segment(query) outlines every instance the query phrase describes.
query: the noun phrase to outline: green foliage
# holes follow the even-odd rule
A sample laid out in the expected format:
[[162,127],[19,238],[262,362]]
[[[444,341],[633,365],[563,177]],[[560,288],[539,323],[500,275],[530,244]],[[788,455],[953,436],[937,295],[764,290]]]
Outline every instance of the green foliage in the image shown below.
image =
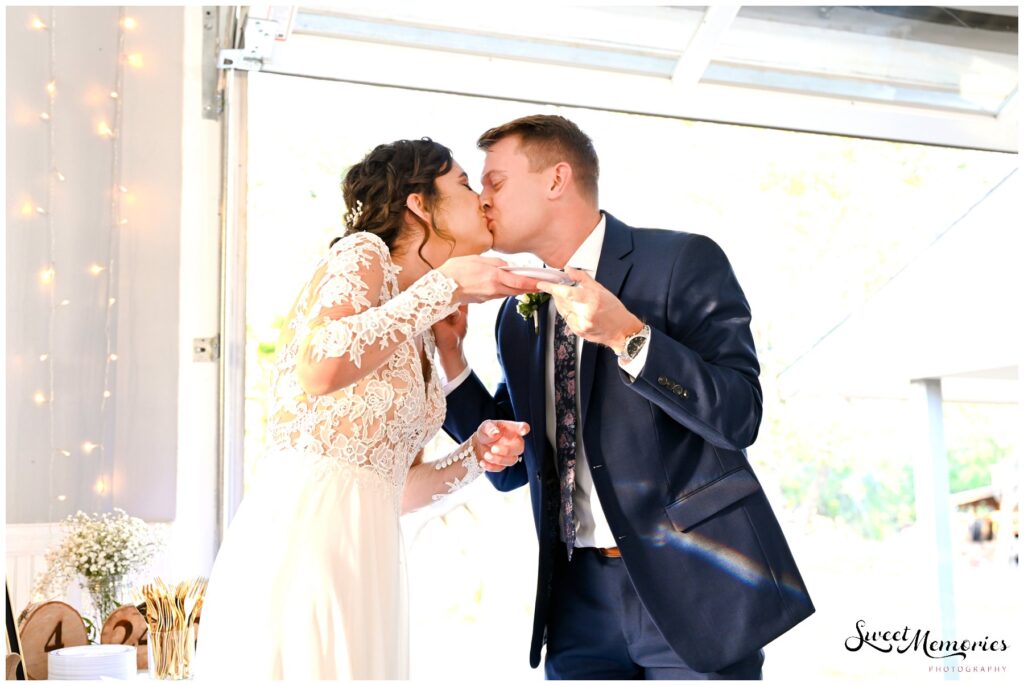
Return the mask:
[[281,332],[285,325],[285,316],[272,316],[270,327],[262,329],[258,334],[252,325],[247,325],[247,338],[249,342],[247,346],[246,375],[246,424],[247,442],[254,448],[263,444],[271,399],[270,395],[278,341]]
[[[913,455],[908,450],[906,405],[899,410],[889,401],[836,402],[818,399],[814,402],[779,403],[767,414],[758,446],[771,447],[773,469],[787,508],[844,523],[869,540],[880,540],[915,522]],[[984,420],[993,410],[980,407],[964,408],[954,406],[947,409],[948,425],[950,491],[953,493],[991,483],[991,467],[1010,453],[1010,448],[995,438],[1005,430],[997,419]]]
[[90,645],[94,645],[99,644],[100,638],[100,633],[96,624],[92,619],[83,615],[82,620],[86,628],[87,634],[87,639]]
[[961,446],[948,451],[949,467],[950,490],[954,493],[991,484],[991,467],[1009,454],[1007,448],[998,444],[992,437],[968,446]]

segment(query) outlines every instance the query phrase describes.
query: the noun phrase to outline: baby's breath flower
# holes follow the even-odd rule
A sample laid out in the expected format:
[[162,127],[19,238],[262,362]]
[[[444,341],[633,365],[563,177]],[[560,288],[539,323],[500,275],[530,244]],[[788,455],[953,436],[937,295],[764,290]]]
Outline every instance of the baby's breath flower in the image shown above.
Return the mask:
[[33,599],[40,600],[62,595],[71,581],[82,576],[83,585],[100,578],[126,577],[139,573],[147,567],[163,544],[161,538],[141,519],[129,515],[122,509],[116,508],[110,513],[88,515],[80,511],[68,517],[63,523],[64,535],[61,544],[46,553],[47,570],[37,579],[33,592]]

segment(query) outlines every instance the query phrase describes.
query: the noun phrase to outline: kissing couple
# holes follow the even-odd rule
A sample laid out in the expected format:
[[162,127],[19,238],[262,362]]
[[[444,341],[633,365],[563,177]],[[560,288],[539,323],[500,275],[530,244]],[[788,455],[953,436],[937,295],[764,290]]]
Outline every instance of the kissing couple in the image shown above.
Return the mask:
[[[379,145],[344,175],[345,235],[334,242],[296,298],[277,349],[267,454],[226,535],[209,580],[195,670],[200,678],[408,679],[408,617],[400,516],[456,492],[483,474],[502,492],[529,485],[539,545],[533,635],[522,643],[534,668],[542,661],[548,679],[760,679],[766,645],[815,611],[782,531],[745,454],[761,425],[762,395],[749,306],[724,252],[710,239],[694,232],[633,228],[598,207],[599,162],[592,141],[576,124],[560,116],[535,114],[489,129],[476,143],[486,156],[479,195],[448,148],[427,138]],[[504,378],[492,395],[468,366],[463,350],[469,304],[504,297],[494,332]],[[460,444],[450,455],[426,463],[422,448],[442,428]],[[547,269],[518,270],[482,252],[533,253]]]

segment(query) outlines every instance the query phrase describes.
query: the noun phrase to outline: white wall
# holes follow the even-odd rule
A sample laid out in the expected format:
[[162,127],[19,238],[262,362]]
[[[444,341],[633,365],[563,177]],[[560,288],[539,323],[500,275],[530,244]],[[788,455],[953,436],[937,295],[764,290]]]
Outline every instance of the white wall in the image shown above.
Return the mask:
[[219,329],[220,226],[219,217],[221,173],[220,122],[203,118],[202,79],[203,18],[201,5],[183,8],[170,8],[184,20],[183,68],[184,80],[182,129],[180,142],[183,162],[182,188],[179,334],[178,383],[178,469],[177,480],[178,508],[171,541],[162,564],[171,578],[196,574],[208,574],[216,552],[218,429],[218,364],[192,361],[192,338],[215,336]]

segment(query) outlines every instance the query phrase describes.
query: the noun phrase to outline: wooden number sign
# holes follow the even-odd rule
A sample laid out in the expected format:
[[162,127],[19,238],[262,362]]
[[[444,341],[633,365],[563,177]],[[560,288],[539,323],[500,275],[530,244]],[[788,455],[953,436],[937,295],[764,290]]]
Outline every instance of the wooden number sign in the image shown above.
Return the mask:
[[48,674],[47,653],[60,648],[88,645],[86,626],[79,613],[72,606],[56,601],[51,601],[26,608],[20,630],[25,671],[28,679],[33,680],[47,679]]
[[17,680],[18,672],[18,667],[20,666],[21,658],[19,653],[8,653],[6,663],[6,680]]
[[148,665],[147,650],[148,627],[144,617],[137,607],[133,605],[124,605],[112,613],[105,623],[101,631],[100,642],[104,644],[135,645],[137,649],[137,669],[146,670]]

